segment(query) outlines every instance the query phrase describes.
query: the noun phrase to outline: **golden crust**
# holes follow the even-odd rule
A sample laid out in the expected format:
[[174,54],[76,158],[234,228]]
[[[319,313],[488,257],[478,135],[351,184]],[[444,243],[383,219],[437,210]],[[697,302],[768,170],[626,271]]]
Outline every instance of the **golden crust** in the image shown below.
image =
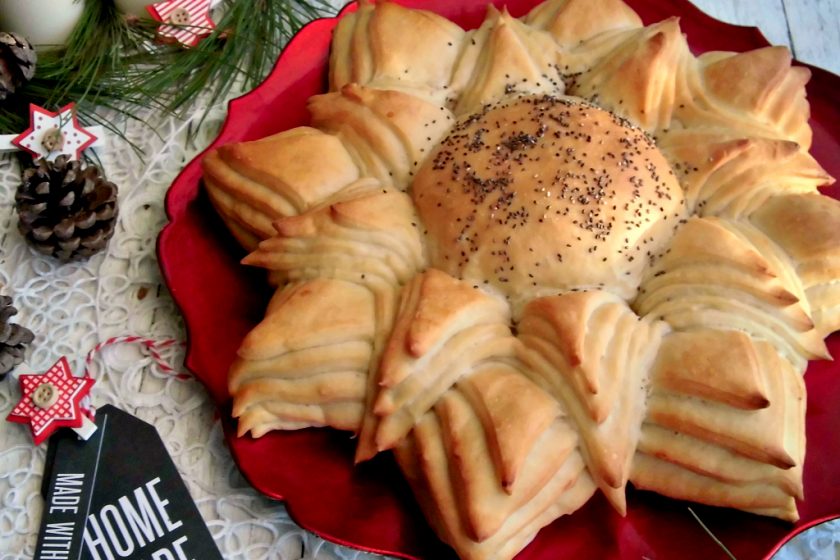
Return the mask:
[[296,215],[322,202],[359,178],[359,171],[338,139],[310,127],[299,127],[261,140],[225,145],[210,152],[202,162],[205,181],[210,197],[218,211],[228,220],[246,233],[245,239],[250,246],[253,238],[264,239],[274,234],[270,225],[272,221],[284,216]]
[[772,241],[755,228],[745,224],[709,217],[690,219],[676,234],[666,254],[647,273],[634,307],[638,313],[664,319],[677,330],[687,330],[702,327],[745,331],[756,338],[770,341],[799,371],[804,371],[808,359],[829,357],[821,335],[815,327],[803,288],[788,259]]
[[764,378],[758,370],[758,361],[752,341],[746,334],[736,331],[721,331],[704,329],[682,333],[673,333],[664,340],[659,350],[656,382],[663,388],[674,393],[721,402],[735,408],[750,410],[766,408],[770,403]]
[[723,331],[698,330],[685,333],[674,333],[664,340],[651,377],[652,390],[637,454],[630,479],[636,486],[673,497],[772,515],[793,521],[798,519],[795,500],[802,498],[802,470],[805,448],[805,388],[801,375],[766,342],[754,342],[748,337]]
[[629,119],[649,132],[669,128],[678,97],[686,97],[678,89],[680,82],[680,74],[686,61],[692,57],[675,17],[654,25],[643,28],[632,34],[610,54],[572,80],[568,87],[569,93],[596,101],[602,106]]
[[331,426],[341,430],[359,431],[363,411],[368,363],[371,357],[375,326],[373,294],[366,288],[349,282],[324,279],[316,279],[289,285],[275,294],[264,318],[244,339],[230,373],[229,390],[234,399],[233,416],[239,418],[239,435],[251,432],[256,438],[272,429],[296,429],[314,426]]
[[508,310],[502,301],[434,269],[430,269],[412,280],[403,290],[399,310],[390,338],[382,354],[376,378],[377,391],[372,395],[371,408],[377,419],[362,431],[357,460],[368,458],[373,452],[391,448],[410,431],[413,425],[458,380],[473,373],[476,368],[487,363],[512,358],[514,340],[508,326]]
[[817,193],[800,195],[780,196],[771,199],[750,216],[750,221],[782,247],[793,262],[804,287],[816,326],[823,337],[840,328],[840,229],[840,202]]
[[468,34],[453,73],[449,102],[453,104],[455,114],[461,116],[480,110],[483,105],[510,93],[561,95],[565,89],[557,67],[557,46],[548,33],[530,27],[510,16],[506,9],[500,11],[489,4],[486,19],[478,29]]
[[516,484],[507,493],[500,487],[490,460],[491,454],[475,417],[471,415],[466,401],[454,390],[441,400],[440,409],[426,414],[413,431],[396,449],[396,457],[428,518],[442,539],[454,547],[461,558],[472,560],[498,560],[511,558],[531,540],[539,529],[558,517],[576,510],[591,496],[594,486],[574,445],[576,436],[566,423],[557,418],[535,443],[526,460]]
[[305,348],[333,344],[357,338],[360,333],[371,333],[374,327],[372,313],[373,303],[372,294],[363,287],[347,282],[318,278],[299,284],[292,284],[283,290],[279,290],[271,300],[264,319],[244,339],[238,351],[239,356],[247,359],[260,360],[285,352]]
[[484,367],[458,383],[458,387],[468,401],[484,428],[488,446],[501,486],[507,493],[511,492],[530,450],[535,446],[537,438],[547,430],[550,423],[558,416],[558,403],[511,366],[495,364],[489,367]]
[[275,222],[276,236],[261,242],[258,249],[243,259],[243,263],[262,267],[277,272],[283,280],[299,280],[318,276],[356,281],[363,284],[382,282],[395,286],[405,281],[424,266],[423,248],[417,228],[418,219],[408,197],[402,193],[386,190],[369,192],[364,196],[315,209],[299,216],[283,218]]
[[633,296],[648,258],[662,249],[682,214],[682,191],[653,143],[641,130],[628,126],[606,111],[573,99],[528,96],[504,100],[458,123],[432,153],[414,180],[412,196],[429,234],[428,240],[432,264],[451,275],[479,283],[489,283],[513,299],[514,306],[535,296],[575,288],[606,288],[628,299]]
[[643,25],[640,17],[626,4],[620,0],[550,0],[539,4],[529,12],[523,21],[530,26],[549,31],[561,48],[570,48],[608,31],[639,28]]
[[812,133],[808,122],[810,110],[806,97],[805,86],[810,78],[810,72],[806,67],[792,66],[792,56],[786,47],[775,46],[758,49],[739,54],[716,52],[703,54],[699,59],[705,86],[716,101],[730,107],[733,112],[743,112],[775,132],[777,137],[793,141],[807,150],[811,146]]
[[518,326],[519,336],[525,348],[521,358],[529,367],[523,371],[564,404],[581,437],[582,450],[592,477],[619,512],[624,513],[626,509],[624,490],[627,481],[643,415],[648,372],[660,340],[667,328],[664,323],[639,318],[617,297],[606,292],[592,291],[538,299],[527,305]]
[[436,521],[440,534],[466,558],[493,558],[498,552],[489,543],[511,547],[510,540],[522,547],[536,529],[568,510],[555,502],[581,477],[576,435],[559,421],[561,412],[557,402],[523,375],[515,355],[515,341],[508,327],[507,309],[501,300],[431,268],[405,287],[391,338],[382,355],[376,385],[379,389],[372,402],[375,433],[361,431],[359,450],[397,448],[397,456],[416,488],[427,487],[424,508],[438,513]]
[[391,90],[405,90],[441,104],[446,96],[444,88],[448,83],[465,34],[462,29],[448,20],[428,11],[408,9],[389,1],[372,2],[362,1],[357,11],[341,19],[334,33],[330,59],[330,89],[334,92],[351,83]]
[[660,135],[658,145],[671,161],[685,193],[688,208],[699,215],[713,215],[732,218],[748,215],[765,204],[771,197],[784,193],[816,193],[818,187],[834,181],[817,162],[797,144],[791,141],[766,138],[733,138],[726,136],[726,132],[715,129],[707,130],[682,129]]
[[[453,117],[449,110],[441,106],[398,91],[389,91],[370,88],[351,83],[343,86],[339,92],[313,96],[308,103],[313,125],[338,137],[348,151],[363,175],[377,178],[384,184],[392,184],[404,191],[419,163],[452,124]],[[310,162],[317,167],[321,162]]]

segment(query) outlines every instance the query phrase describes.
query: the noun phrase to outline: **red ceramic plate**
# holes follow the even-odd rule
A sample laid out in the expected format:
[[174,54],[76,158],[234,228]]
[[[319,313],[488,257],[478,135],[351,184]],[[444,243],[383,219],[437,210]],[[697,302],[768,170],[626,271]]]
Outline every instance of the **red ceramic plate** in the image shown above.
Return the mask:
[[[261,319],[269,294],[263,274],[238,265],[243,254],[213,211],[201,187],[200,155],[183,170],[169,191],[165,205],[171,222],[162,230],[158,246],[160,263],[171,292],[183,312],[189,333],[187,367],[201,379],[220,408],[231,450],[243,473],[257,489],[271,497],[285,501],[291,516],[302,526],[330,540],[367,550],[411,558],[450,558],[455,556],[431,533],[391,457],[387,453],[355,469],[352,464],[353,443],[346,434],[323,429],[272,433],[260,439],[236,438],[225,381],[228,368],[242,337]],[[583,509],[548,526],[518,557],[523,560],[568,558],[658,558],[705,559],[722,557],[722,553],[687,511],[687,504],[630,490],[627,517],[620,517],[597,495]],[[694,506],[701,518],[740,560],[764,558],[799,530],[840,513],[840,405],[840,367],[827,362],[812,364],[806,377],[808,389],[807,458],[804,472],[806,500],[800,506],[802,521],[796,525],[727,510]],[[229,115],[214,145],[257,138],[307,123],[306,99],[325,90],[329,42],[337,17],[309,23],[288,45],[270,76],[259,88],[230,103]],[[757,29],[727,25],[705,15],[686,0],[628,0],[647,24],[675,15],[681,17],[681,25],[695,53],[711,50],[744,51],[769,44]],[[813,77],[808,87],[814,133],[813,154],[832,175],[840,178],[840,106],[836,102],[840,78],[812,67]],[[436,11],[466,28],[478,27],[485,13],[485,0],[407,0],[403,3]],[[508,0],[506,4],[514,17],[526,13],[538,0]],[[840,337],[830,338],[829,347],[836,356]],[[827,189],[829,195],[837,197],[837,190]]]

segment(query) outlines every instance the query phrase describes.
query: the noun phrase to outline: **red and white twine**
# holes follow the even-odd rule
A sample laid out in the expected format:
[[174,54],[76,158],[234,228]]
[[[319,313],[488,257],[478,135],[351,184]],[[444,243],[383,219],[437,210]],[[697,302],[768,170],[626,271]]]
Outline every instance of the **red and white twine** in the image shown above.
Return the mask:
[[178,379],[183,380],[191,379],[191,375],[182,371],[172,365],[162,356],[160,352],[165,349],[176,345],[185,346],[185,343],[176,339],[155,339],[138,336],[115,336],[107,339],[99,343],[88,352],[85,359],[85,367],[84,376],[90,376],[90,368],[96,356],[106,347],[123,344],[138,344],[145,348],[149,355],[162,372],[172,375]]

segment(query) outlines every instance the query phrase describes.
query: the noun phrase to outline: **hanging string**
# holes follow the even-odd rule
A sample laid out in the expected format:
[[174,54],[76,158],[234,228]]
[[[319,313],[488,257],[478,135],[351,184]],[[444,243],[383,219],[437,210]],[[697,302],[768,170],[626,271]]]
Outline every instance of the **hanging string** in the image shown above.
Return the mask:
[[91,366],[96,356],[106,347],[124,344],[138,344],[145,348],[148,354],[159,368],[165,373],[173,375],[176,379],[185,380],[189,380],[192,376],[169,363],[159,352],[169,347],[177,345],[184,347],[185,343],[176,339],[155,339],[138,336],[115,336],[107,339],[99,343],[88,352],[85,359],[85,367],[84,376],[91,376],[90,373]]

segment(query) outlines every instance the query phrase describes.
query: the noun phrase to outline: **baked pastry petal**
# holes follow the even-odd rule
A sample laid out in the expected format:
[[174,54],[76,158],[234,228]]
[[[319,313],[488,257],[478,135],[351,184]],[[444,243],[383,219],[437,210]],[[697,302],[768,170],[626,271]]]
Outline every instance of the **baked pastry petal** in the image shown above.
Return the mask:
[[[738,53],[716,51],[703,54],[698,58],[705,104],[719,114],[720,124],[735,130],[760,128],[764,132],[753,135],[774,137],[795,142],[807,151],[811,146],[812,132],[808,122],[810,111],[805,88],[811,74],[806,67],[792,66],[793,59],[787,47],[775,46]],[[707,117],[700,117],[700,121],[706,121]]]
[[299,214],[319,204],[359,178],[359,170],[339,139],[310,127],[298,127],[260,140],[225,145],[212,150],[202,161],[205,185],[211,201],[239,242],[249,250],[253,250],[259,241],[273,235],[272,222],[278,218]]
[[465,33],[459,26],[430,11],[409,9],[389,1],[372,2],[363,0],[356,11],[347,15],[340,20],[334,32],[330,60],[330,91],[337,91],[347,84],[354,83],[381,89],[402,90],[436,103],[442,104],[448,94],[447,88]]
[[[556,401],[509,366],[488,365],[448,390],[432,410],[424,415],[410,433],[395,449],[396,457],[428,519],[442,539],[453,547],[461,558],[468,560],[507,560],[514,556],[532,540],[538,530],[560,516],[575,511],[590,498],[595,489],[578,449],[575,431],[561,414]],[[514,459],[519,466],[516,479],[505,481],[503,462]]]
[[535,300],[526,306],[518,327],[518,337],[525,346],[521,359],[528,367],[523,371],[565,406],[581,438],[582,450],[591,476],[617,510],[622,514],[626,511],[625,490],[644,412],[647,378],[660,341],[667,328],[664,322],[637,317],[621,299],[607,292],[590,291],[569,293]]
[[510,16],[506,8],[499,12],[491,3],[485,20],[479,28],[467,34],[450,83],[451,94],[450,101],[453,105],[455,114],[460,116],[480,110],[482,106],[508,94],[539,94],[560,95],[565,89],[557,64],[558,46],[547,32],[533,28]]
[[256,438],[273,429],[296,429],[315,426],[326,426],[358,432],[362,418],[368,366],[371,358],[375,326],[375,305],[373,293],[364,286],[342,280],[312,279],[289,284],[276,292],[269,305],[264,319],[244,338],[230,372],[228,389],[233,397],[233,416],[239,418],[239,436],[249,432]]
[[274,281],[291,281],[320,277],[342,279],[372,286],[385,285],[396,288],[425,266],[425,258],[419,230],[419,221],[409,197],[403,193],[373,188],[359,197],[317,208],[298,216],[279,219],[274,224],[277,235],[260,243],[257,249],[242,260],[244,264],[259,266],[271,270]]
[[641,18],[622,0],[549,0],[539,4],[531,10],[522,21],[531,27],[548,31],[563,51],[568,51],[593,38],[609,31],[635,29],[642,26]]
[[661,134],[658,138],[657,146],[668,157],[685,192],[686,202],[691,212],[702,216],[713,215],[735,219],[751,213],[765,204],[769,198],[784,193],[814,193],[818,187],[834,181],[812,156],[792,141],[756,137],[746,138],[733,138],[724,129],[680,129]]
[[767,201],[750,216],[751,223],[782,247],[794,264],[797,275],[800,279],[812,312],[812,317],[822,338],[840,328],[840,246],[840,202],[817,193],[778,196]]
[[805,387],[802,377],[768,342],[754,341],[746,334],[734,331],[700,329],[688,332],[672,333],[663,340],[651,378],[651,390],[645,422],[631,474],[631,480],[636,487],[655,491],[666,496],[719,506],[731,507],[793,521],[798,519],[795,499],[803,499],[802,472],[805,449]]
[[801,284],[790,261],[781,249],[754,226],[712,217],[690,219],[677,232],[668,251],[647,273],[634,304],[635,310],[642,315],[664,319],[677,330],[688,330],[702,327],[740,330],[773,344],[800,372],[804,372],[808,359],[829,358],[822,336],[812,321],[810,307]]
[[374,393],[375,371],[379,356],[392,327],[400,287],[426,266],[426,259],[420,237],[419,222],[409,197],[404,193],[387,190],[372,189],[360,192],[358,197],[318,208],[299,216],[281,219],[274,223],[278,235],[260,243],[258,249],[243,259],[244,263],[263,267],[271,271],[270,279],[276,283],[323,278],[347,281],[363,286],[374,295],[374,331],[365,392],[365,410],[369,410],[369,400]]
[[[590,67],[567,80],[568,93],[585,98],[629,120],[649,133],[669,128],[677,102],[691,96],[686,94],[683,75],[691,70],[696,63],[681,32],[677,17],[622,35],[622,42]],[[579,50],[583,52],[592,51],[592,46],[584,44]]]
[[392,332],[381,357],[371,404],[372,421],[362,431],[357,450],[357,460],[367,459],[377,452],[394,447],[426,412],[432,408],[442,395],[460,379],[489,363],[514,362],[515,340],[510,332],[508,307],[502,299],[486,294],[472,285],[454,278],[436,269],[430,269],[411,280],[402,291],[399,308]]
[[313,96],[308,103],[313,125],[338,137],[360,170],[360,175],[377,178],[384,184],[392,184],[402,190],[406,189],[417,166],[454,122],[451,112],[443,106],[428,102],[409,94],[396,91],[374,89],[354,84],[344,85],[339,92]]

